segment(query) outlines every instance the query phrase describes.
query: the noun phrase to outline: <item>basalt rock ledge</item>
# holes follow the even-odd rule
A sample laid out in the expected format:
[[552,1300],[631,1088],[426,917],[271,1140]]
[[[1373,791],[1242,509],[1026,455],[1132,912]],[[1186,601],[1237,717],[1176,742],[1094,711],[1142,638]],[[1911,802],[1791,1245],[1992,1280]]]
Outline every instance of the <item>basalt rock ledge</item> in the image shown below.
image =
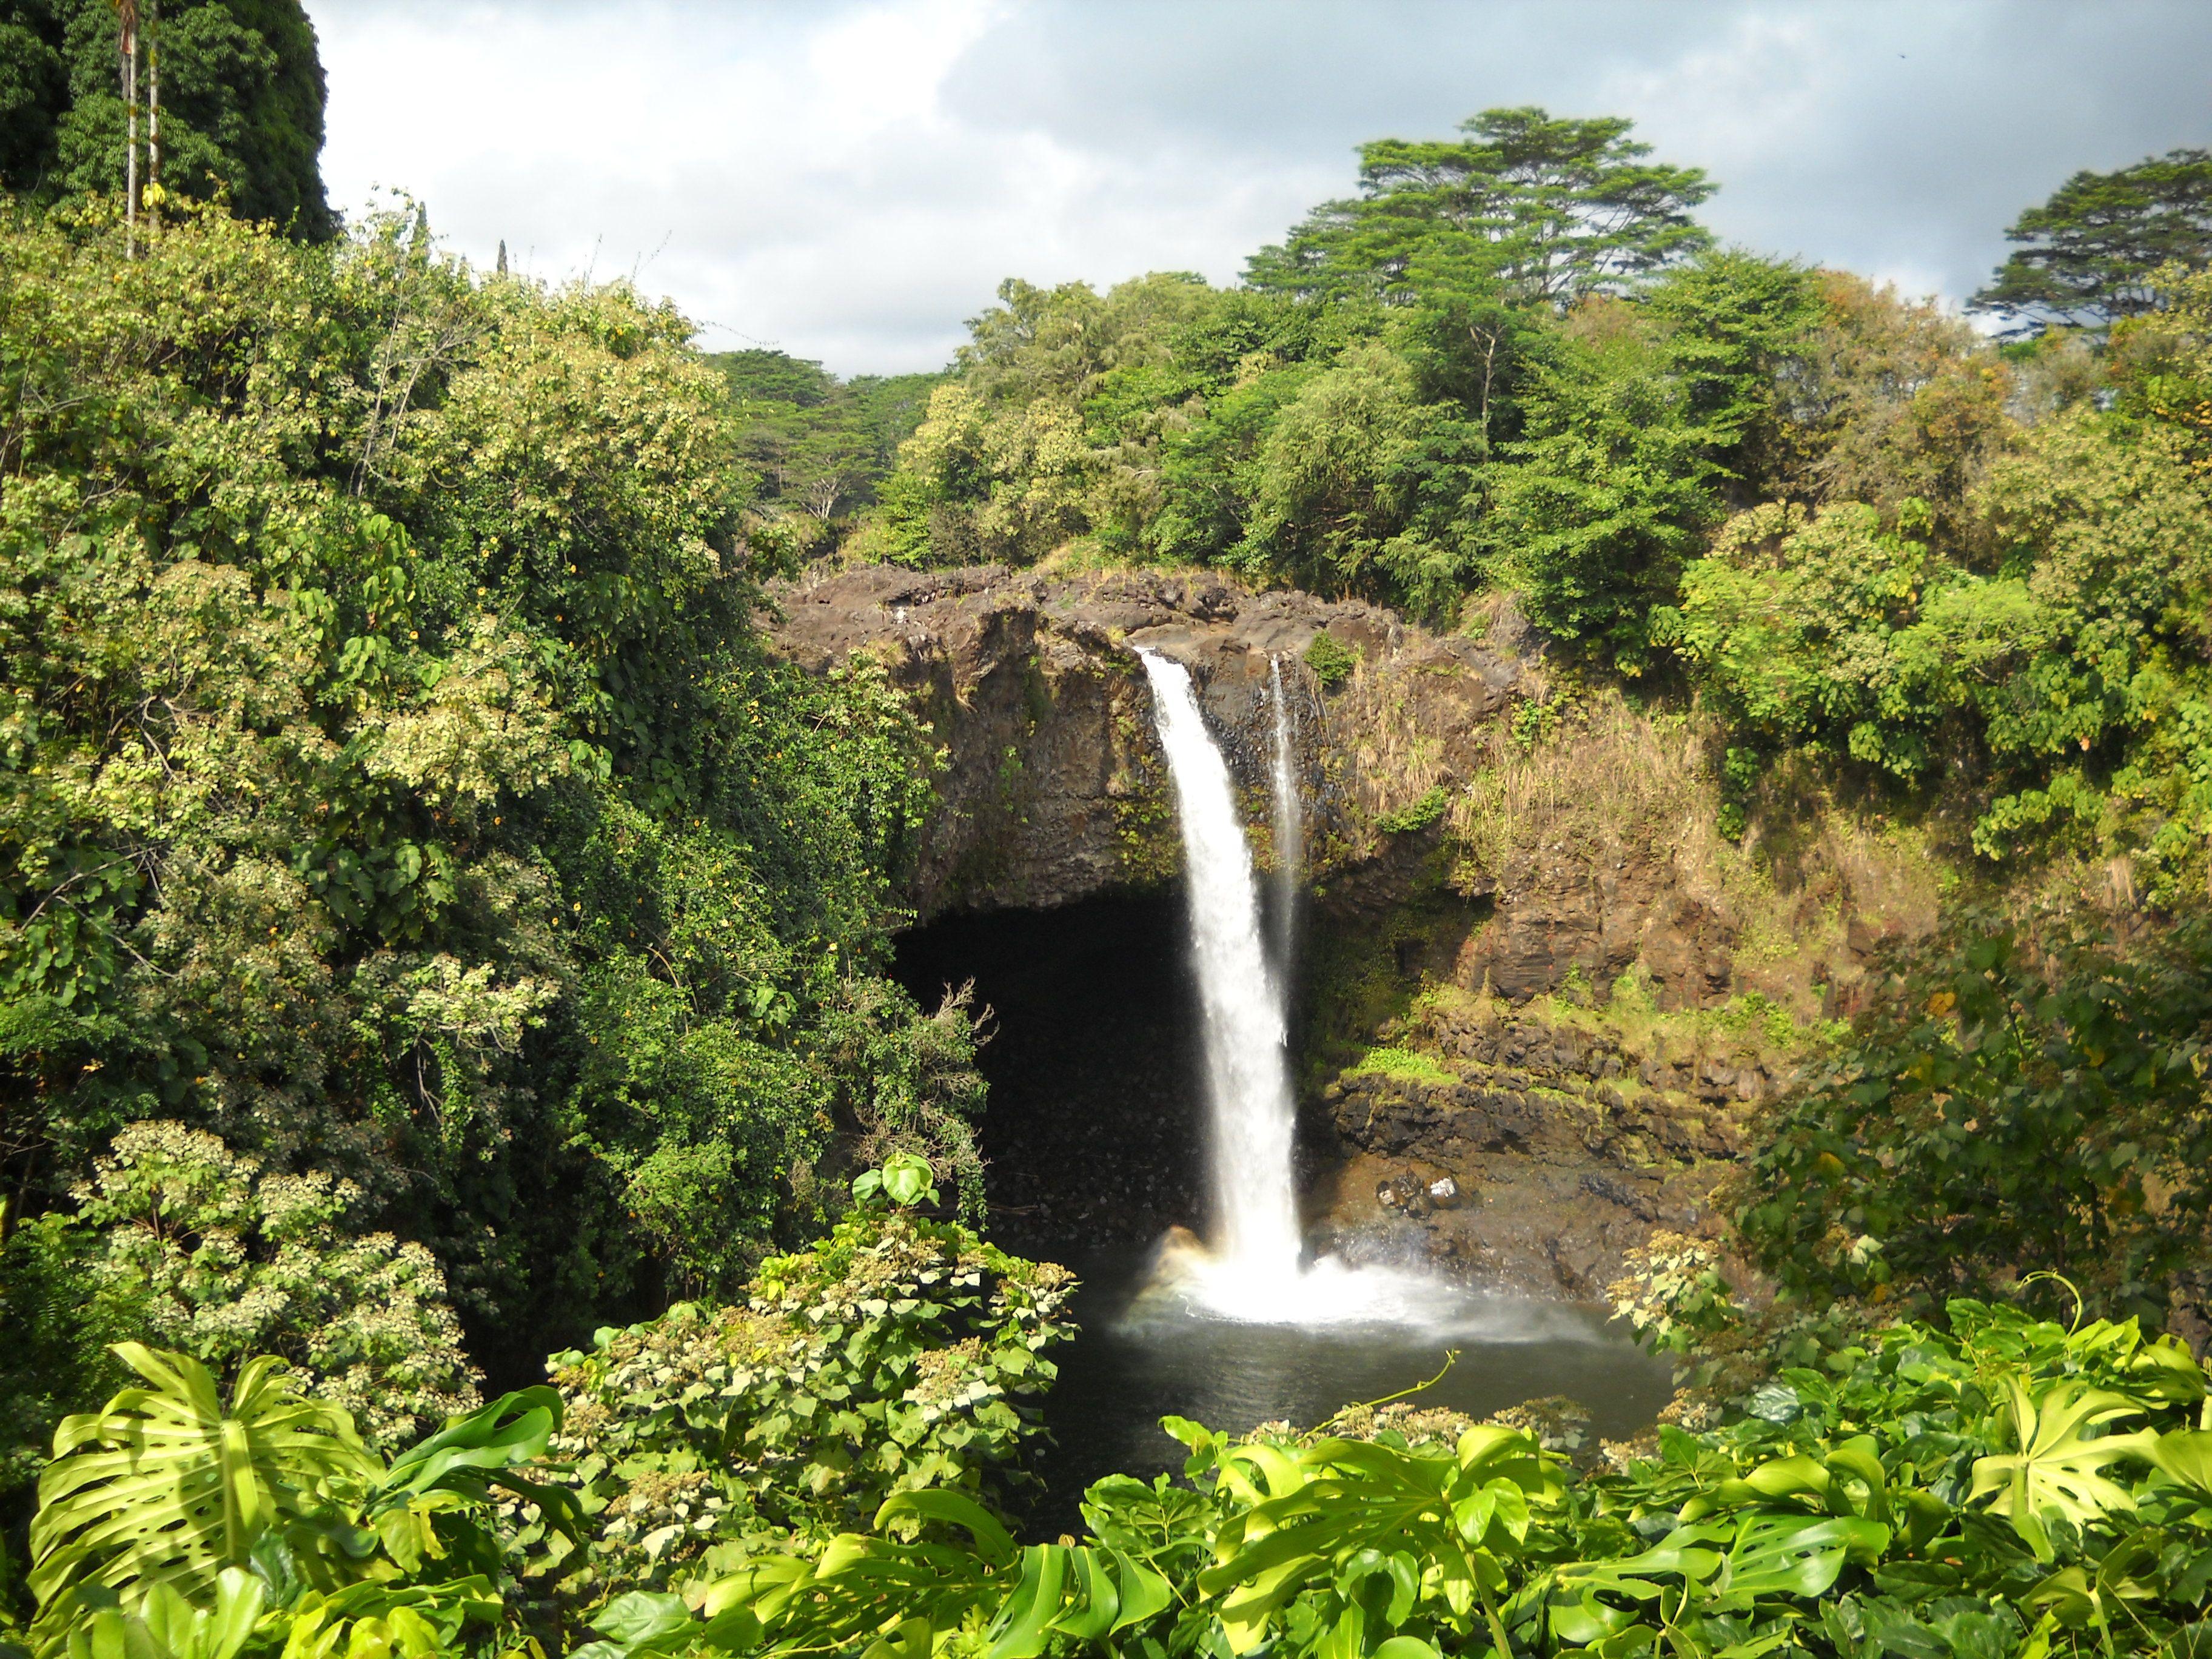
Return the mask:
[[[950,911],[1055,906],[1113,889],[1153,885],[1176,874],[1181,854],[1137,650],[1154,650],[1188,665],[1241,791],[1263,799],[1273,740],[1270,667],[1279,671],[1292,713],[1310,817],[1310,878],[1370,862],[1393,850],[1376,823],[1439,781],[1472,769],[1478,736],[1514,696],[1522,670],[1513,650],[1429,633],[1378,607],[1285,592],[1255,592],[1211,576],[1143,572],[1057,577],[986,566],[926,573],[878,567],[842,572],[782,587],[771,639],[782,655],[817,672],[867,652],[915,698],[947,753],[937,812],[924,831],[908,901],[924,922]],[[1328,690],[1305,658],[1322,634],[1358,667]],[[1263,809],[1250,814],[1262,862],[1271,861]]]

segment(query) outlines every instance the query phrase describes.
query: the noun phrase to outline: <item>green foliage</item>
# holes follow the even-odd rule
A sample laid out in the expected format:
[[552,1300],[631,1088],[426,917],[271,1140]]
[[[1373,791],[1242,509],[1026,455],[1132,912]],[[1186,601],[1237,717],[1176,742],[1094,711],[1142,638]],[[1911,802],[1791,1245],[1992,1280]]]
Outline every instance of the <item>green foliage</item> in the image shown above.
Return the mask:
[[932,1172],[927,1161],[910,1152],[893,1153],[880,1168],[871,1168],[854,1178],[851,1187],[856,1200],[864,1204],[878,1196],[896,1207],[908,1208],[923,1202],[937,1203],[937,1189],[931,1184]]
[[2107,360],[2112,366],[2115,405],[2121,413],[2154,422],[2176,441],[2193,477],[2202,482],[2212,478],[2212,272],[2191,272],[2178,265],[2161,268],[2152,278],[2161,303],[2157,312],[2121,321],[2111,331]]
[[1912,959],[1838,1054],[1788,1101],[1758,1160],[1758,1189],[1739,1224],[1771,1272],[1808,1297],[2001,1285],[2034,1268],[2066,1273],[2100,1304],[2164,1317],[2178,1271],[2200,1263],[2212,1160],[2202,1107],[2205,1045],[2212,1035],[2212,937],[2201,916],[2124,952],[2061,917],[2030,929],[1979,916]]
[[[299,0],[165,0],[141,31],[141,60],[157,52],[160,64],[161,188],[173,196],[204,201],[222,198],[243,218],[270,221],[286,233],[316,241],[335,234],[338,222],[327,205],[318,163],[324,137],[325,81],[313,26]],[[124,185],[126,114],[118,83],[117,16],[108,0],[9,0],[0,14],[0,189],[45,204],[85,193],[118,195]],[[142,107],[138,123],[143,144],[149,118]]]
[[149,1385],[124,1389],[97,1413],[67,1419],[55,1437],[55,1459],[41,1477],[28,1583],[47,1625],[73,1618],[95,1588],[121,1595],[166,1583],[187,1597],[208,1597],[223,1568],[243,1568],[261,1534],[307,1520],[332,1486],[364,1480],[375,1468],[342,1409],[301,1395],[274,1357],[256,1357],[243,1365],[226,1409],[208,1370],[186,1355],[155,1352],[136,1343],[119,1345],[118,1353]]
[[50,1449],[53,1430],[72,1410],[112,1390],[123,1378],[106,1345],[128,1334],[110,1324],[116,1309],[92,1293],[91,1264],[100,1242],[56,1212],[7,1228],[0,1250],[0,1329],[7,1335],[6,1388],[0,1395],[0,1443],[7,1449],[0,1468],[0,1492],[16,1500],[33,1486]]
[[[1073,1283],[1063,1269],[1011,1258],[963,1227],[876,1203],[855,1212],[816,1247],[762,1264],[747,1305],[717,1309],[684,1304],[648,1324],[600,1334],[592,1349],[554,1357],[555,1377],[570,1403],[563,1445],[601,1534],[591,1570],[608,1586],[661,1588],[791,1534],[810,1539],[860,1524],[894,1493],[957,1492],[996,1504],[1021,1482],[1021,1450],[1038,1432],[1036,1403],[1055,1374],[1048,1351],[1071,1333],[1063,1312]],[[857,1187],[871,1200],[927,1197],[918,1161],[896,1160]]]
[[1334,690],[1350,678],[1358,666],[1359,659],[1357,653],[1325,632],[1316,634],[1303,654],[1304,660],[1324,690]]
[[1984,544],[1997,550],[1994,573],[1937,553],[1927,504],[1907,499],[1890,529],[1873,506],[1840,503],[1810,517],[1792,505],[1771,502],[1736,516],[1682,575],[1680,604],[1657,614],[1657,634],[1700,670],[1708,693],[1756,753],[1796,749],[1857,763],[1914,783],[1960,754],[1978,754],[1992,787],[1972,841],[1991,860],[2064,838],[2143,854],[2161,898],[2195,883],[2208,819],[2203,616],[2212,599],[2212,506],[2191,481],[2179,443],[2160,430],[2127,428],[2084,411],[2053,418],[1994,468],[1972,499]]
[[[1158,1616],[1168,1604],[1170,1590],[1164,1577],[1124,1550],[1066,1543],[1019,1547],[988,1512],[954,1492],[918,1492],[894,1496],[876,1514],[873,1536],[846,1534],[813,1562],[786,1557],[764,1559],[708,1588],[702,1604],[708,1624],[691,1627],[690,1638],[714,1644],[716,1624],[745,1632],[728,1650],[793,1655],[846,1648],[887,1627],[881,1646],[926,1652],[939,1633],[969,1633],[994,1659],[1033,1659],[1049,1650],[1093,1648]],[[895,1531],[921,1523],[966,1534],[960,1542],[905,1541]]]
[[548,1333],[577,1333],[662,1291],[734,1288],[764,1253],[821,1224],[824,1188],[813,1174],[841,1133],[942,1158],[972,1206],[981,1191],[963,1119],[981,1097],[959,1008],[927,1018],[884,975],[893,879],[927,804],[933,754],[904,701],[872,662],[818,679],[766,659],[750,622],[774,561],[744,533],[750,491],[724,378],[689,352],[690,324],[620,287],[548,290],[445,259],[403,212],[327,247],[301,246],[211,210],[173,216],[126,261],[112,213],[94,205],[0,224],[0,447],[10,471],[0,536],[7,699],[0,704],[0,1063],[12,1101],[9,1177],[27,1225],[63,1198],[120,1126],[159,1118],[211,1132],[276,1181],[313,1166],[361,1189],[347,1224],[419,1243],[442,1267],[480,1363],[519,1368]]
[[196,1607],[168,1583],[155,1583],[137,1613],[125,1613],[118,1607],[100,1607],[68,1634],[69,1659],[89,1659],[118,1653],[147,1656],[147,1659],[233,1659],[253,1634],[265,1601],[264,1584],[237,1566],[222,1569],[210,1607]]
[[2047,1325],[2005,1308],[1954,1299],[1946,1329],[1893,1325],[1787,1369],[1732,1404],[1724,1427],[1662,1430],[1656,1455],[1622,1457],[1577,1480],[1530,1435],[1498,1425],[1468,1427],[1443,1443],[1380,1419],[1370,1438],[1265,1434],[1241,1442],[1174,1418],[1197,1490],[1110,1476],[1085,1495],[1085,1537],[1021,1549],[989,1514],[951,1493],[902,1495],[883,1506],[872,1526],[797,1556],[765,1555],[706,1587],[680,1639],[681,1601],[617,1622],[650,1642],[761,1653],[981,1651],[1019,1659],[1042,1652],[1379,1656],[1394,1659],[1476,1650],[1500,1654],[1799,1651],[1824,1659],[1884,1650],[1943,1656],[2083,1650],[2183,1654],[2212,1599],[2212,1471],[2199,1429],[2207,1374],[2178,1344],[2146,1341],[2133,1324]]
[[1368,1048],[1342,1074],[1374,1073],[1431,1083],[1450,1083],[1457,1080],[1455,1075],[1441,1066],[1435,1058],[1425,1053],[1390,1044]]
[[1726,252],[1692,262],[1652,287],[1645,307],[1595,302],[1574,313],[1543,356],[1524,400],[1525,434],[1492,471],[1492,511],[1483,527],[1496,568],[1519,590],[1531,619],[1571,640],[1586,641],[1629,672],[1640,672],[1650,655],[1650,613],[1672,596],[1679,574],[1721,514],[1724,488],[1772,474],[1787,444],[1781,372],[1802,346],[1819,314],[1810,275],[1796,266]]
[[1412,365],[1377,342],[1349,349],[1328,369],[1310,378],[1276,416],[1246,471],[1249,498],[1243,538],[1224,556],[1226,562],[1313,589],[1394,599],[1422,614],[1443,614],[1458,592],[1468,561],[1447,526],[1420,509],[1437,472],[1480,457],[1447,410],[1420,402]]
[[[586,1496],[599,1530],[580,1556],[536,1549],[547,1522],[582,1542],[586,1519],[543,1479],[558,1401],[543,1389],[459,1419],[386,1470],[358,1448],[326,1469],[343,1418],[279,1444],[276,1417],[244,1398],[225,1419],[209,1384],[148,1355],[182,1456],[232,1477],[197,1516],[192,1572],[144,1573],[175,1549],[179,1488],[167,1481],[100,1485],[83,1451],[64,1449],[40,1539],[82,1534],[81,1493],[119,1518],[144,1559],[118,1593],[49,1595],[39,1632],[49,1651],[227,1659],[249,1649],[308,1659],[511,1650],[528,1629],[512,1595],[533,1575],[561,1574],[594,1640],[571,1648],[591,1659],[957,1650],[1021,1659],[1058,1654],[1375,1656],[1406,1659],[1480,1648],[1501,1656],[1795,1649],[1817,1659],[1851,1659],[1875,1639],[1910,1654],[2180,1653],[2212,1606],[2212,1433],[2201,1427],[2212,1379],[2178,1342],[2145,1338],[2135,1321],[2049,1323],[2012,1306],[1953,1297],[1942,1326],[1780,1328],[1738,1393],[1677,1399],[1705,1427],[1663,1426],[1647,1451],[1607,1446],[1605,1463],[1578,1477],[1534,1436],[1504,1424],[1437,1427],[1401,1412],[1346,1414],[1347,1434],[1273,1429],[1239,1441],[1174,1417],[1163,1425],[1189,1449],[1185,1484],[1111,1475],[1085,1494],[1083,1537],[1022,1546],[972,1483],[862,1483],[820,1437],[759,1491],[749,1522],[710,1548],[673,1548],[647,1583],[610,1595],[637,1554],[621,1506]],[[920,1237],[908,1212],[873,1210],[846,1237],[763,1274],[791,1352],[810,1346],[801,1298],[850,1294],[884,1244]],[[611,1402],[678,1411],[712,1393],[664,1352],[568,1420],[599,1468],[676,1486],[603,1407]],[[1653,1295],[1688,1353],[1711,1351],[1741,1319],[1694,1248],[1654,1259]],[[744,1469],[745,1451],[702,1447],[696,1468]],[[921,1285],[875,1277],[866,1287],[892,1308]],[[525,1501],[511,1513],[486,1506],[496,1486]]]
[[540,1547],[556,1538],[565,1551],[580,1540],[574,1498],[521,1472],[543,1461],[559,1419],[559,1396],[543,1388],[508,1395],[450,1423],[387,1467],[360,1443],[343,1410],[301,1397],[273,1357],[248,1359],[226,1409],[207,1370],[189,1357],[120,1344],[117,1352],[152,1386],[125,1389],[102,1413],[70,1419],[56,1439],[56,1457],[41,1479],[30,1587],[41,1603],[31,1635],[41,1656],[109,1659],[116,1653],[227,1659],[246,1648],[311,1659],[403,1652],[416,1659],[469,1647],[514,1645],[499,1586],[541,1571],[556,1554]]
[[317,1170],[293,1176],[264,1172],[253,1159],[234,1157],[216,1137],[160,1120],[124,1127],[78,1194],[78,1220],[102,1236],[87,1276],[95,1295],[114,1304],[104,1317],[230,1374],[252,1355],[274,1354],[292,1363],[311,1393],[344,1407],[371,1445],[390,1451],[479,1402],[438,1264],[422,1246],[347,1225],[361,1191]]
[[1639,672],[1650,656],[1649,612],[1672,593],[1678,574],[1719,513],[1711,441],[1694,417],[1688,384],[1674,372],[1665,333],[1646,315],[1619,301],[1601,300],[1584,307],[1555,339],[1525,397],[1525,435],[1504,447],[1505,460],[1490,469],[1489,509],[1481,530],[1498,574],[1520,593],[1531,620],[1571,641],[1584,642],[1628,671]]
[[2007,234],[2020,246],[1996,271],[1990,283],[1974,296],[1972,307],[2009,318],[2019,330],[2037,330],[2055,320],[2075,325],[2105,324],[2152,310],[2160,301],[2152,275],[2169,264],[2202,270],[2212,258],[2212,152],[2185,148],[2109,173],[2077,172],[2042,205],[2025,210]]
[[1440,783],[1431,787],[1415,800],[1397,811],[1378,815],[1375,821],[1376,828],[1384,833],[1395,835],[1418,832],[1431,828],[1443,817],[1451,799],[1451,791],[1444,785]]
[[1621,120],[1559,121],[1534,110],[1499,110],[1474,118],[1460,141],[1370,145],[1363,154],[1363,198],[1320,208],[1285,246],[1255,257],[1246,289],[1221,292],[1182,273],[1152,274],[1100,295],[1079,283],[1048,290],[1010,279],[997,307],[975,319],[952,384],[941,388],[851,550],[908,563],[1035,560],[1075,544],[1122,556],[1221,563],[1256,579],[1376,599],[1447,622],[1477,573],[1479,482],[1497,441],[1516,430],[1530,359],[1552,326],[1554,305],[1648,276],[1705,246],[1688,213],[1711,190],[1697,171],[1650,164]]

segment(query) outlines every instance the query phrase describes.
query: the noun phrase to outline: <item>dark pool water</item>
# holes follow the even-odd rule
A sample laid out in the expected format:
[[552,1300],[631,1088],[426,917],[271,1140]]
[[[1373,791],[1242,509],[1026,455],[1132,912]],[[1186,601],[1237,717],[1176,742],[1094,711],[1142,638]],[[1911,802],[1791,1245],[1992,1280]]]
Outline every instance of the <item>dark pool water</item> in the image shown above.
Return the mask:
[[1600,1312],[1555,1304],[1499,1301],[1474,1306],[1450,1335],[1391,1326],[1293,1330],[1169,1314],[1146,1318],[1137,1295],[1150,1272],[1152,1246],[1169,1224],[1203,1224],[1203,1073],[1184,901],[1172,892],[1103,896],[1048,911],[1000,911],[946,918],[901,938],[897,972],[918,1000],[933,1007],[945,990],[968,983],[994,1034],[978,1058],[992,1091],[980,1134],[990,1169],[993,1239],[1020,1255],[1067,1264],[1085,1280],[1075,1307],[1082,1334],[1054,1352],[1061,1373],[1045,1409],[1056,1443],[1036,1465],[1046,1491],[1030,1508],[1042,1534],[1076,1529],[1080,1492],[1104,1474],[1179,1471],[1185,1453],[1157,1426],[1160,1416],[1176,1413],[1234,1432],[1275,1419],[1311,1427],[1345,1405],[1390,1395],[1437,1372],[1448,1346],[1461,1355],[1443,1380],[1418,1398],[1480,1416],[1527,1399],[1565,1394],[1589,1409],[1597,1435],[1620,1437],[1645,1427],[1669,1395],[1668,1370],[1606,1328]]
[[1277,1419],[1311,1427],[1347,1404],[1377,1399],[1410,1387],[1440,1370],[1447,1349],[1459,1355],[1441,1380],[1414,1399],[1480,1416],[1531,1398],[1565,1395],[1583,1405],[1596,1436],[1621,1438],[1647,1426],[1670,1395],[1669,1366],[1638,1349],[1595,1309],[1504,1298],[1473,1301],[1449,1334],[1383,1325],[1288,1328],[1207,1318],[1139,1294],[1150,1256],[1132,1251],[1088,1260],[1075,1309],[1082,1334],[1056,1352],[1060,1374],[1045,1409],[1054,1443],[1037,1466],[1048,1490],[1038,1518],[1072,1526],[1075,1501],[1091,1481],[1116,1470],[1145,1476],[1180,1467],[1186,1453],[1158,1426],[1161,1416],[1176,1413],[1232,1432]]

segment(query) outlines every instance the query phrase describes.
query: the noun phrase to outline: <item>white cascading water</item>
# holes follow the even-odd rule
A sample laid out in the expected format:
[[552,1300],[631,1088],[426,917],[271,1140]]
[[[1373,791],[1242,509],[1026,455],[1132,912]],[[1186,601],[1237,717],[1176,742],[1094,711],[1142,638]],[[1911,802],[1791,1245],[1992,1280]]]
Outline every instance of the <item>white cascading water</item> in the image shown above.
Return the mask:
[[1295,1115],[1286,1058],[1284,1000],[1264,952],[1252,861],[1226,765],[1206,727],[1186,667],[1146,651],[1139,653],[1155,697],[1157,726],[1173,784],[1187,865],[1191,937],[1201,1004],[1211,1135],[1210,1154],[1217,1215],[1216,1261],[1240,1275],[1296,1275],[1301,1247],[1291,1170]]
[[[1460,1291],[1423,1273],[1349,1265],[1333,1256],[1304,1266],[1294,1181],[1295,1111],[1286,1047],[1288,963],[1272,972],[1263,945],[1254,866],[1225,761],[1205,724],[1187,668],[1140,648],[1176,799],[1187,866],[1191,940],[1202,1009],[1216,1232],[1203,1259],[1177,1262],[1176,1287],[1212,1315],[1252,1322],[1304,1325],[1368,1322],[1467,1329],[1476,1311]],[[1277,674],[1277,811],[1297,823],[1296,781]]]
[[1270,684],[1273,715],[1273,793],[1274,848],[1277,865],[1276,963],[1286,1001],[1292,985],[1291,972],[1295,945],[1298,874],[1303,860],[1301,803],[1297,787],[1294,734],[1287,707],[1279,659],[1270,657]]

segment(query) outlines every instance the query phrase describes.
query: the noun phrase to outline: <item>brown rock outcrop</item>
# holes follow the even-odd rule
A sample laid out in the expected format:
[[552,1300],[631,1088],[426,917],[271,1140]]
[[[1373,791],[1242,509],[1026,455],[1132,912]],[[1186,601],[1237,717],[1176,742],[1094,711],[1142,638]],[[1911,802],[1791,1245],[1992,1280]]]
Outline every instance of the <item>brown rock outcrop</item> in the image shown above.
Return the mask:
[[[1711,1191],[1743,1151],[1745,1114],[1785,1081],[1789,1064],[1754,1036],[1718,1029],[1627,1031],[1610,1024],[1544,1018],[1493,999],[1437,997],[1402,1040],[1418,1044],[1416,1064],[1349,1071],[1323,1089],[1315,1133],[1337,1144],[1332,1178],[1320,1194],[1322,1222],[1356,1252],[1363,1232],[1422,1225],[1421,1246],[1485,1283],[1595,1297],[1620,1272],[1624,1255],[1660,1227],[1690,1232],[1705,1224]],[[1415,1215],[1404,1204],[1383,1205],[1373,1193],[1407,1188],[1409,1176],[1425,1183],[1449,1178],[1463,1200]]]
[[[952,910],[1054,906],[1119,886],[1149,884],[1173,874],[1181,859],[1137,648],[1151,649],[1188,665],[1241,788],[1263,796],[1271,753],[1270,664],[1279,665],[1294,716],[1313,825],[1313,876],[1375,856],[1375,817],[1407,805],[1433,782],[1471,770],[1483,726],[1504,708],[1520,681],[1516,665],[1466,638],[1436,636],[1374,606],[1282,592],[1255,593],[1214,578],[1129,571],[1088,578],[1049,577],[992,566],[932,573],[868,567],[783,588],[772,639],[784,655],[817,672],[863,650],[877,654],[895,683],[914,694],[949,756],[938,813],[926,830],[911,900],[923,920]],[[1303,657],[1323,631],[1361,663],[1350,687],[1327,694]]]

